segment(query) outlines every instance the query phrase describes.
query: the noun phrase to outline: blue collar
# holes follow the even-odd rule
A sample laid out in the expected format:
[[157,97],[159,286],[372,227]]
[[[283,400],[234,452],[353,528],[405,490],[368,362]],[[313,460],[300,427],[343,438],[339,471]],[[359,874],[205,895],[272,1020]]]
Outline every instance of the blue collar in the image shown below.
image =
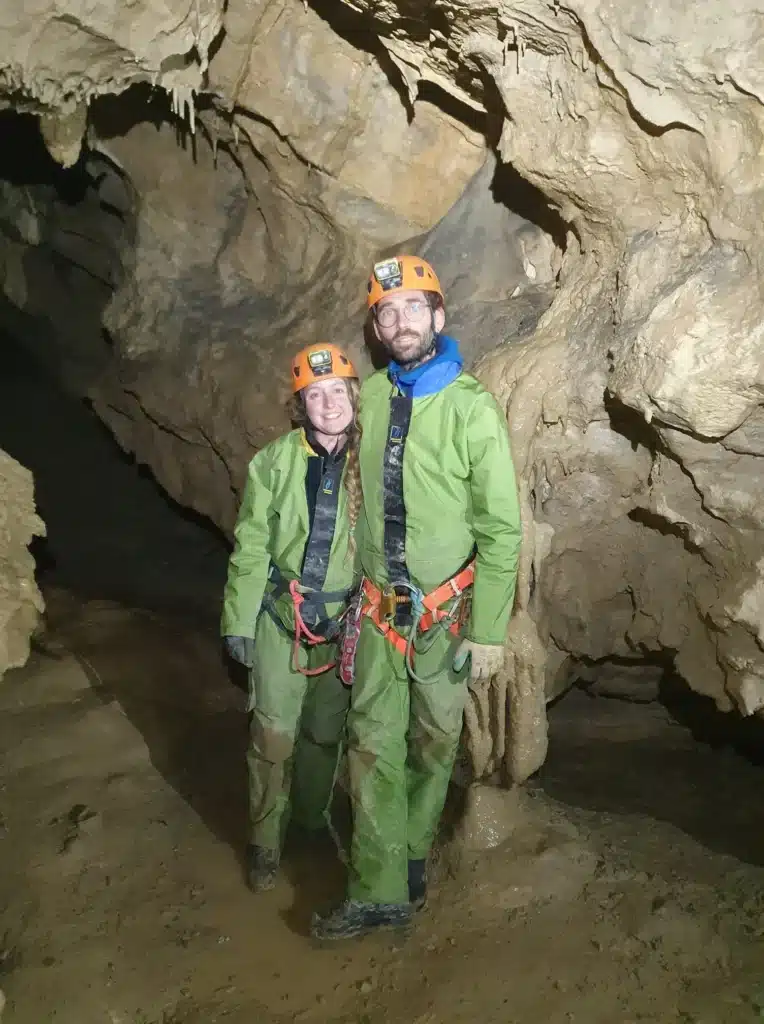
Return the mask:
[[415,368],[406,370],[394,361],[388,364],[388,377],[404,396],[414,398],[437,393],[458,377],[462,370],[464,362],[456,340],[447,335],[439,334],[436,338],[436,354],[430,359]]

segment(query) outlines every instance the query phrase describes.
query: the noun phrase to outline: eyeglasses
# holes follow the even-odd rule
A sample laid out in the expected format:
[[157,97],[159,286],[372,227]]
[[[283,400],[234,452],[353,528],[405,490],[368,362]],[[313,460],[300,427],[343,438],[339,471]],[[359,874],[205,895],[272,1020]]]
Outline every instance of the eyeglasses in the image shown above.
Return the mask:
[[[427,301],[421,300],[409,300],[401,307],[406,320],[413,323],[422,321],[430,312],[430,307]],[[394,325],[398,319],[399,313],[398,309],[391,305],[376,310],[376,319],[379,324],[384,327],[390,327]]]

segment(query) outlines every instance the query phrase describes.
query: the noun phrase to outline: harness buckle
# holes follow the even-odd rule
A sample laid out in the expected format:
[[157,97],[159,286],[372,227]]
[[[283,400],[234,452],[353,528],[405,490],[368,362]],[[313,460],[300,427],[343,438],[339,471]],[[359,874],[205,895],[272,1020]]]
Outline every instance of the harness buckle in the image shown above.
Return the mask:
[[393,622],[396,616],[398,599],[395,589],[392,585],[388,584],[383,587],[380,597],[379,613],[382,620],[388,623]]

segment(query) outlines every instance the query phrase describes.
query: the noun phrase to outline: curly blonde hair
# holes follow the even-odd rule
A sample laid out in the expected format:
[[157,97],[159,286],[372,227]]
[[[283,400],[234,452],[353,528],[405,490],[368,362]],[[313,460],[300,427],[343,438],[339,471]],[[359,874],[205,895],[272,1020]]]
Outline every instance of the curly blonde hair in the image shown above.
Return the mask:
[[[358,380],[350,378],[345,380],[353,412],[353,419],[348,432],[344,483],[346,491],[346,502],[350,532],[349,551],[352,558],[355,554],[355,531],[362,504],[362,492],[360,470],[360,452],[361,430],[359,411],[360,384]],[[311,426],[301,394],[297,393],[290,399],[287,409],[290,419],[296,427],[307,428]]]

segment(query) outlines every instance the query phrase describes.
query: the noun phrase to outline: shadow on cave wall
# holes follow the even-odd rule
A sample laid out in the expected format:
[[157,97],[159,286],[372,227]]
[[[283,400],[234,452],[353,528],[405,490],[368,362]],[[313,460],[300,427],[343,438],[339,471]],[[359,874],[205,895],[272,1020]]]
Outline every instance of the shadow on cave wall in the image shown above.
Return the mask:
[[206,520],[172,501],[148,472],[122,451],[87,403],[63,392],[55,378],[12,338],[0,333],[0,446],[34,474],[36,503],[49,532],[47,538],[36,541],[33,549],[41,583],[65,588],[84,598],[107,598],[146,608],[198,614],[213,623],[218,613],[229,549],[222,535]]
[[759,791],[764,763],[764,723],[759,717],[741,718],[738,714],[718,712],[712,700],[694,693],[668,668],[657,699],[651,705],[602,696],[592,697],[577,687],[561,697],[549,710],[549,753],[533,784],[565,806],[617,817],[630,830],[629,818],[643,819],[643,840],[649,850],[652,820],[666,822],[710,850],[764,867],[764,840],[754,795]]
[[113,357],[112,345],[102,326],[102,314],[123,273],[124,261],[130,258],[135,238],[134,197],[129,180],[106,156],[84,149],[74,167],[62,168],[50,157],[39,132],[36,119],[28,114],[0,113],[0,241],[19,265],[16,275],[24,284],[11,290],[19,306],[6,302],[0,306],[0,329],[14,338],[75,393],[83,393]]
[[[13,204],[22,189],[31,197],[39,236],[37,242],[18,247],[13,210],[0,210],[0,232],[20,249],[29,299],[24,310],[0,299],[0,446],[34,473],[37,504],[48,529],[48,538],[34,543],[40,581],[68,588],[84,598],[112,598],[145,607],[205,611],[218,606],[229,546],[208,521],[171,501],[144,468],[121,450],[110,433],[79,395],[114,357],[113,342],[101,324],[103,310],[122,274],[123,260],[129,259],[134,238],[132,185],[107,156],[84,150],[74,167],[63,169],[49,156],[34,117],[13,112],[0,113],[0,182],[6,184],[6,200]],[[93,104],[100,131],[118,135],[142,118],[160,125],[166,116],[166,101],[141,88]]]

